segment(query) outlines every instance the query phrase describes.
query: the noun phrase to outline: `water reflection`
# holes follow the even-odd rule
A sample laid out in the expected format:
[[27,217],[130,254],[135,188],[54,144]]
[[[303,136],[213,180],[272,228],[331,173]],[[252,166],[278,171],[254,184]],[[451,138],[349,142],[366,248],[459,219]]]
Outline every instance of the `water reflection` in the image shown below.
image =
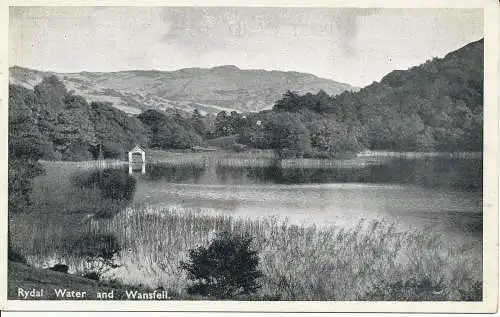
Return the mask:
[[450,239],[463,239],[465,234],[481,240],[482,224],[482,161],[474,159],[397,159],[370,166],[343,168],[281,168],[277,166],[255,167],[232,167],[217,163],[206,162],[185,164],[147,164],[145,175],[137,174],[138,184],[134,202],[140,205],[147,205],[160,208],[185,208],[192,211],[222,213],[237,217],[286,217],[291,223],[302,224],[351,226],[361,220],[387,220],[404,229],[424,228],[428,226],[436,227],[439,232],[445,232]]
[[192,164],[178,165],[156,164],[149,164],[147,169],[145,175],[144,179],[152,181],[180,182],[198,183],[205,173],[206,167]]
[[130,163],[128,166],[128,172],[129,174],[133,174],[135,172],[140,172],[141,174],[145,174],[146,172],[146,166],[145,162],[141,162],[143,163]]
[[448,188],[466,191],[482,191],[482,160],[476,159],[451,159],[433,158],[431,159],[396,159],[388,161],[383,164],[377,164],[352,168],[282,168],[278,166],[256,167],[242,167],[226,166],[219,164],[179,164],[175,165],[159,164],[148,165],[145,174],[145,179],[152,181],[163,181],[176,183],[236,185],[261,184],[315,184],[338,183],[408,184],[429,188]]

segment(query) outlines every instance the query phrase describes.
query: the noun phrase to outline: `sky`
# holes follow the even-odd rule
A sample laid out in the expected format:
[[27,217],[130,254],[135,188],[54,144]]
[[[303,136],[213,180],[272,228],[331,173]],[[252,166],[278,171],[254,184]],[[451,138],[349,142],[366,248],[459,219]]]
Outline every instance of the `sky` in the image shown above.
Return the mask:
[[333,8],[183,7],[10,7],[9,28],[9,64],[54,72],[77,72],[82,71],[103,72],[136,69],[174,70],[192,67],[211,67],[221,65],[235,65],[242,69],[260,69],[304,72],[361,87],[377,81],[394,69],[406,69],[435,57],[440,57],[467,44],[483,38],[483,13],[481,9],[419,9]]

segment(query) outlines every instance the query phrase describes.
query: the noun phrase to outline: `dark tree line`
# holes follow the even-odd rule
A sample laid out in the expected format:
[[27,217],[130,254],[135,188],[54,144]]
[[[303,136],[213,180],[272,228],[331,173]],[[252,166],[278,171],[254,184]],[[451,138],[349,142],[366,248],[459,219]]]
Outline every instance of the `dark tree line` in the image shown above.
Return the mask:
[[123,158],[125,153],[136,144],[162,149],[175,148],[181,149],[200,144],[207,130],[201,122],[201,116],[199,121],[186,118],[176,113],[169,113],[153,110],[149,110],[138,116],[131,116],[113,107],[111,103],[103,102],[94,102],[88,103],[86,99],[67,91],[61,81],[55,75],[46,78],[32,90],[18,85],[9,85],[9,147],[11,154],[17,157],[32,152],[31,146],[36,147],[39,159],[52,160],[67,160],[71,161],[96,159],[101,153],[106,158]]
[[[149,147],[154,148],[167,149],[171,148],[176,149],[185,149],[195,145],[200,145],[202,142],[202,138],[193,125],[191,120],[183,117],[179,114],[169,115],[165,113],[154,110],[147,110],[139,115],[138,118],[148,128],[149,136]],[[198,130],[202,128],[197,125]]]
[[[242,114],[229,115],[222,112],[218,114],[215,123],[215,136],[221,136],[236,133],[240,135],[240,142],[256,148],[273,148],[279,151],[286,149],[287,155],[300,155],[307,154],[318,155],[354,152],[364,149],[407,151],[482,151],[483,145],[483,40],[479,40],[449,54],[441,59],[437,58],[405,71],[394,71],[385,76],[380,82],[376,82],[356,92],[345,92],[336,96],[330,96],[323,91],[313,94],[300,95],[294,92],[288,91],[275,104],[272,111],[263,111],[257,114],[247,114],[242,121]],[[292,147],[296,148],[292,152],[288,151]]]

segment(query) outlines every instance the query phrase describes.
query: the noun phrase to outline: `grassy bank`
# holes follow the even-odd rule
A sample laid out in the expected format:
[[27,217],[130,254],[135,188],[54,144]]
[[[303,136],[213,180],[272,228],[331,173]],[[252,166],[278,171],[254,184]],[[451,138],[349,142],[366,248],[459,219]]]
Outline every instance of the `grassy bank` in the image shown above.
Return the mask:
[[113,299],[118,300],[127,300],[126,291],[133,291],[135,290],[147,292],[152,290],[146,287],[129,286],[114,282],[109,283],[105,282],[100,282],[74,275],[51,271],[51,270],[36,268],[20,263],[8,261],[8,286],[7,295],[9,299],[24,299],[19,294],[19,287],[27,291],[44,289],[44,296],[40,298],[27,298],[30,299],[50,300],[65,299],[57,296],[53,289],[64,289],[73,290],[86,293],[85,298],[72,298],[75,300],[81,299],[92,300],[97,300],[96,292],[107,293],[113,292]]

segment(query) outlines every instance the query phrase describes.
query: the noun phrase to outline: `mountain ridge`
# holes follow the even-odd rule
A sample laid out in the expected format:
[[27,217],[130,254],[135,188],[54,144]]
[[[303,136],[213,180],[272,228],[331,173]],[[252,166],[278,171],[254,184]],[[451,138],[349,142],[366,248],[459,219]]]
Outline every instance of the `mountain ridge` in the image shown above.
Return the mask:
[[91,101],[111,102],[115,107],[130,114],[138,114],[148,109],[165,110],[169,108],[179,109],[190,113],[195,109],[207,113],[216,113],[222,110],[244,112],[255,112],[271,108],[286,90],[296,91],[300,93],[314,93],[323,90],[332,95],[336,95],[345,91],[356,91],[360,88],[328,79],[322,78],[312,74],[293,71],[286,71],[255,69],[241,69],[234,65],[221,65],[208,68],[184,68],[173,71],[149,70],[126,70],[111,72],[90,72],[86,71],[67,73],[44,71],[14,65],[9,68],[9,81],[14,84],[18,84],[27,88],[32,88],[42,80],[45,76],[56,75],[69,89]]

